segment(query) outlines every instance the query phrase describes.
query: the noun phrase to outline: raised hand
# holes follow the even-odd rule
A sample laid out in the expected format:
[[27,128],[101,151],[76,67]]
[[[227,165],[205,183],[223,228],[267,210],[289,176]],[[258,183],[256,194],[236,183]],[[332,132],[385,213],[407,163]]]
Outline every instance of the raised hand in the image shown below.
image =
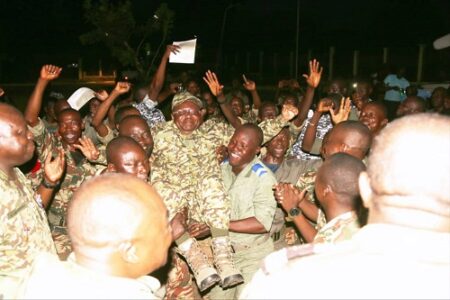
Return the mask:
[[164,57],[168,59],[171,53],[172,53],[176,54],[180,52],[180,46],[176,45],[167,45],[166,48],[164,55]]
[[215,73],[209,70],[205,73],[205,77],[203,77],[203,79],[208,86],[212,94],[216,97],[223,94],[223,90],[224,86],[220,84],[220,83]]
[[226,146],[225,145],[221,145],[217,147],[215,153],[216,151],[216,157],[220,165],[225,159],[229,158],[228,157],[228,150]]
[[131,87],[131,83],[127,82],[117,82],[116,87],[115,85],[114,91],[120,94],[124,94],[128,92],[129,91]]
[[335,113],[333,109],[329,107],[330,116],[331,114],[332,121],[335,125],[340,123],[341,122],[348,120],[349,115],[351,110],[351,105],[350,107],[351,101],[349,97],[345,98],[345,100],[343,96],[340,103],[340,107],[338,113]]
[[44,163],[44,172],[45,180],[50,183],[54,184],[60,180],[64,172],[65,168],[65,160],[64,151],[62,148],[58,148],[58,153],[54,159],[52,159],[52,153],[50,152],[48,153]]
[[254,81],[250,80],[248,80],[244,74],[242,76],[244,81],[243,85],[245,89],[251,92],[252,91],[256,90],[256,83]]
[[281,116],[285,121],[289,121],[295,117],[298,113],[298,108],[294,106],[291,104],[284,104],[282,108]]
[[40,79],[50,81],[58,78],[62,70],[62,68],[54,65],[45,65],[41,68],[40,75]]
[[107,91],[105,90],[100,90],[95,93],[94,94],[97,99],[103,102],[104,101],[108,98],[109,95]]
[[320,100],[316,109],[316,112],[324,113],[329,111],[332,110],[333,103],[331,99],[328,98],[324,98]]
[[100,154],[99,150],[98,149],[94,144],[90,138],[86,137],[81,137],[79,140],[79,144],[75,144],[74,146],[75,148],[80,150],[85,157],[90,161],[94,161],[98,159]]
[[306,199],[306,195],[307,191],[305,190],[301,191],[293,185],[289,183],[280,183],[274,186],[274,195],[276,200],[282,207],[286,212],[295,207],[299,207],[300,202]]
[[320,67],[320,63],[315,59],[309,62],[309,75],[305,74],[301,75],[306,79],[307,84],[312,88],[317,88],[320,82],[323,69],[324,68]]

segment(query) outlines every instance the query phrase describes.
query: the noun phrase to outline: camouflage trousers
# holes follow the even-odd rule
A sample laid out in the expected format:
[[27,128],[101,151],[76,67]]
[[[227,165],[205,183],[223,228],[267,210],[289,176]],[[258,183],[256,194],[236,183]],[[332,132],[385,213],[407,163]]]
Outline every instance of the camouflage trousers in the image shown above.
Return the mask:
[[171,267],[168,276],[166,286],[166,294],[164,299],[202,299],[196,284],[191,273],[188,265],[184,259],[182,259],[176,251],[170,251],[171,259]]
[[51,226],[52,231],[51,232],[53,240],[55,244],[56,250],[60,260],[65,261],[68,257],[72,250],[71,240],[70,239],[67,232],[67,228],[63,227],[55,226]]
[[202,223],[206,223],[209,227],[228,230],[230,214],[230,200],[226,194],[222,180],[219,175],[211,175],[200,178],[193,178],[194,180],[187,178],[180,178],[178,182],[155,179],[152,184],[163,199],[169,213],[169,219],[173,218],[176,213],[181,211],[186,207],[188,207],[189,218],[195,219]]

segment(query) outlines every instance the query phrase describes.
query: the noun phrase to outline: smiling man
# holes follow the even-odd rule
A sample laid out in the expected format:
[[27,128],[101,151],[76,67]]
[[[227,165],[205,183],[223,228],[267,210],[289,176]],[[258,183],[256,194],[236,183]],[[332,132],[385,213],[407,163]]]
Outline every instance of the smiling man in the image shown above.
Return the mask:
[[68,205],[72,197],[73,193],[87,177],[94,175],[96,170],[87,160],[80,151],[78,151],[80,138],[82,135],[83,126],[82,119],[79,112],[70,108],[63,109],[57,115],[57,131],[53,134],[48,131],[40,118],[38,117],[42,106],[42,97],[45,89],[49,82],[58,78],[61,72],[62,68],[52,65],[44,65],[41,70],[40,75],[34,90],[29,99],[25,112],[25,118],[30,129],[33,134],[36,148],[40,161],[44,161],[49,154],[54,156],[58,153],[59,149],[63,149],[66,162],[66,167],[62,182],[46,186],[55,189],[55,196],[53,201],[43,201],[44,207],[48,208],[48,217],[53,239],[54,239],[57,251],[61,259],[66,259],[71,251],[71,244],[67,234],[66,219],[66,213]]
[[276,182],[274,175],[256,156],[263,141],[263,134],[260,128],[253,124],[245,124],[236,130],[228,145],[229,160],[221,165],[225,187],[231,199],[230,237],[235,253],[235,264],[244,277],[244,283],[233,288],[225,289],[214,287],[210,294],[211,299],[236,299],[245,285],[251,278],[258,268],[260,263],[264,257],[273,251],[274,247],[269,232],[273,223],[276,206],[274,199],[272,188]]

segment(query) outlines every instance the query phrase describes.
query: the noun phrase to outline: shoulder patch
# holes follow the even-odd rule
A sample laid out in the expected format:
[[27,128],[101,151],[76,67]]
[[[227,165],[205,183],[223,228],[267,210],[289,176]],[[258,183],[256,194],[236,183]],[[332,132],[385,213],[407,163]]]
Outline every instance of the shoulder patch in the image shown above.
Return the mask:
[[257,163],[252,166],[252,172],[256,173],[257,176],[260,177],[265,174],[267,174],[267,172],[264,167],[259,163]]

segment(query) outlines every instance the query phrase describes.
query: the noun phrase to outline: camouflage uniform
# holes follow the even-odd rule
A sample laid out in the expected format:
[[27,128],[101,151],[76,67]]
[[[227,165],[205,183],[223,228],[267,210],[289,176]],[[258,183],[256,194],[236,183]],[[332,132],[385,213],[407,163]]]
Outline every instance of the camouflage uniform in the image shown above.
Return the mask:
[[450,234],[446,232],[439,232],[428,230],[419,230],[405,226],[384,224],[368,224],[362,228],[349,240],[335,244],[310,244],[286,248],[272,254],[265,259],[261,268],[241,295],[241,299],[365,299],[450,299],[450,278]]
[[[171,251],[170,255],[172,259],[171,266],[167,279],[165,299],[202,299],[202,298],[194,281],[188,265],[175,251]],[[210,242],[209,240],[205,253],[211,253]],[[212,256],[210,260],[212,264]]]
[[350,239],[359,229],[360,227],[356,213],[352,211],[341,214],[327,223],[319,230],[314,238],[313,243],[335,243],[341,241]]
[[16,298],[23,299],[62,299],[66,298],[79,299],[161,299],[158,296],[160,285],[159,281],[155,278],[148,276],[143,276],[136,279],[109,275],[105,273],[99,272],[83,267],[76,262],[73,254],[69,256],[68,260],[63,262],[47,255],[42,255],[37,258],[30,273],[23,281]]
[[12,180],[0,170],[0,271],[0,299],[9,298],[11,294],[26,268],[30,267],[36,256],[40,252],[47,252],[56,256],[55,246],[52,239],[45,212],[42,206],[40,198],[33,190],[30,183],[19,169],[15,168],[16,177],[18,182]]
[[[209,226],[221,229],[228,229],[230,211],[229,202],[225,193],[220,171],[215,152],[216,148],[221,145],[227,145],[234,131],[231,125],[207,120],[189,136],[182,135],[172,120],[167,122],[155,133],[153,128],[154,149],[152,156],[152,164],[151,181],[153,185],[163,198],[168,209],[170,219],[185,206],[189,206],[189,217],[199,222],[205,223]],[[279,118],[261,123],[260,125],[264,133],[264,141],[270,140],[286,123]],[[176,195],[175,199],[171,198]]]
[[[55,196],[48,210],[48,219],[59,257],[64,260],[71,251],[71,244],[67,233],[66,222],[66,214],[68,205],[72,197],[73,192],[78,188],[85,179],[95,174],[95,167],[88,162],[80,152],[79,162],[77,163],[72,153],[65,148],[66,170],[58,190],[56,191]],[[47,154],[51,152],[55,155],[57,154],[57,149],[64,146],[58,137],[47,132],[41,121],[36,126],[30,129],[34,135],[34,139],[37,145],[37,149],[40,160],[44,162]]]
[[[226,162],[222,164],[222,170],[224,182],[231,199],[231,220],[240,220],[252,217],[255,217],[263,226],[269,232],[273,223],[276,206],[272,188],[276,182],[274,175],[259,159],[255,158],[237,176],[232,172],[230,164]],[[237,299],[245,284],[249,282],[253,275],[258,269],[263,258],[274,250],[272,240],[269,233],[257,234],[251,234],[230,232],[229,234],[235,253],[234,257],[236,266],[241,272],[244,278],[244,283],[235,287],[224,290],[217,286],[212,289],[209,295],[211,299]]]

